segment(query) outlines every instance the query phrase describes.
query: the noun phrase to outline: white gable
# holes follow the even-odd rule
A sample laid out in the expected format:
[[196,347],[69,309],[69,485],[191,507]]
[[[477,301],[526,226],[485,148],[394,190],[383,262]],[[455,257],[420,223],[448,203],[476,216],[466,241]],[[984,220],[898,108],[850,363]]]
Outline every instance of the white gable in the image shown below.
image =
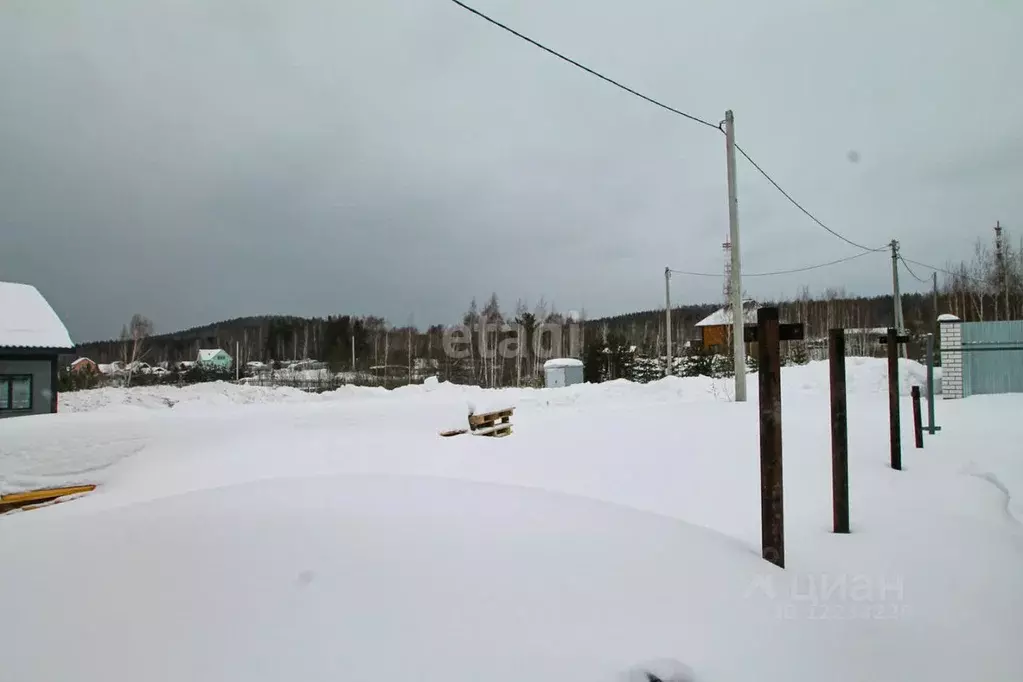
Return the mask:
[[[730,307],[719,309],[694,325],[698,327],[728,325],[732,325],[732,312]],[[756,324],[757,320],[757,304],[755,301],[747,300],[743,302],[744,312],[744,324]]]
[[0,282],[0,347],[27,348],[46,348],[73,349],[74,345],[64,325],[45,299],[34,286],[18,283]]

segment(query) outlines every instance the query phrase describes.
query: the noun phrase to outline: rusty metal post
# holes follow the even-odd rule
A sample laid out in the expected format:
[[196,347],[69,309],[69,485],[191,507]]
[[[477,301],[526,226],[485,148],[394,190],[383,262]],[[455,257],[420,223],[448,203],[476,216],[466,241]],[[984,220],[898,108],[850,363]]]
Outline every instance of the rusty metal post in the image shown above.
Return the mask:
[[775,306],[758,309],[757,335],[758,345],[758,360],[761,484],[762,554],[765,559],[784,569],[784,547],[781,398],[779,311]]
[[847,404],[845,358],[845,333],[843,328],[829,330],[830,397],[831,401],[832,478],[833,488],[833,524],[835,533],[849,533],[848,437],[847,420]]
[[891,467],[897,470],[901,470],[901,449],[899,399],[898,361],[898,330],[894,328],[888,328],[886,341],[887,347],[890,426],[890,445],[891,451],[890,455]]
[[919,386],[914,385],[911,389],[914,426],[915,447],[919,449],[924,447],[923,438],[923,433],[921,407],[921,392]]

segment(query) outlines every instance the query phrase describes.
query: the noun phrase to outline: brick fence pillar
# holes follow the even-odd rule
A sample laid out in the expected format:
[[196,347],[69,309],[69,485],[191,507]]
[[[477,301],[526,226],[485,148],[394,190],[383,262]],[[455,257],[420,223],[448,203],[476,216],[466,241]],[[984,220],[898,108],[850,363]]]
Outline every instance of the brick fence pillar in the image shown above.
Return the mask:
[[962,345],[962,321],[956,316],[949,314],[944,314],[938,317],[940,332],[941,366],[942,367],[941,388],[942,399],[955,399],[964,397],[964,377],[963,360]]

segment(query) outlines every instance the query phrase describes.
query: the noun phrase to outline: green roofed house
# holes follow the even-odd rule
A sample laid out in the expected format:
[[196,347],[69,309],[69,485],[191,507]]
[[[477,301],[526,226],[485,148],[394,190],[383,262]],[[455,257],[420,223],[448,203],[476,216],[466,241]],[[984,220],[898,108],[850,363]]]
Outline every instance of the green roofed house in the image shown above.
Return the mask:
[[223,349],[200,349],[196,361],[198,365],[209,368],[215,368],[227,370],[231,368],[232,364],[232,358]]

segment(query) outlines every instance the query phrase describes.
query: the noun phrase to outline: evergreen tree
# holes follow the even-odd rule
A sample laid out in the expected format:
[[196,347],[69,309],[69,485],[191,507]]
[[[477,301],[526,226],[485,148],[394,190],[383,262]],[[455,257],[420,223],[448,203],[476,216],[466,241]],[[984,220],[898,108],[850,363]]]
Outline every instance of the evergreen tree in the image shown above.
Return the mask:
[[639,383],[647,383],[664,377],[664,367],[659,358],[636,357],[633,361],[633,380]]
[[684,371],[683,376],[691,377],[700,376],[712,376],[713,372],[713,363],[712,359],[713,355],[697,350],[687,356],[687,364]]
[[718,354],[715,354],[711,361],[711,376],[717,378],[734,376],[734,361],[730,356]]
[[605,356],[604,350],[606,347],[603,343],[593,340],[587,345],[584,357],[584,381],[588,383],[600,383],[603,379]]
[[809,361],[809,356],[804,342],[792,342],[789,353],[789,359],[791,364],[800,365],[806,365]]
[[750,354],[746,359],[747,371],[751,373],[756,373],[759,368],[759,363],[758,358],[756,354]]

